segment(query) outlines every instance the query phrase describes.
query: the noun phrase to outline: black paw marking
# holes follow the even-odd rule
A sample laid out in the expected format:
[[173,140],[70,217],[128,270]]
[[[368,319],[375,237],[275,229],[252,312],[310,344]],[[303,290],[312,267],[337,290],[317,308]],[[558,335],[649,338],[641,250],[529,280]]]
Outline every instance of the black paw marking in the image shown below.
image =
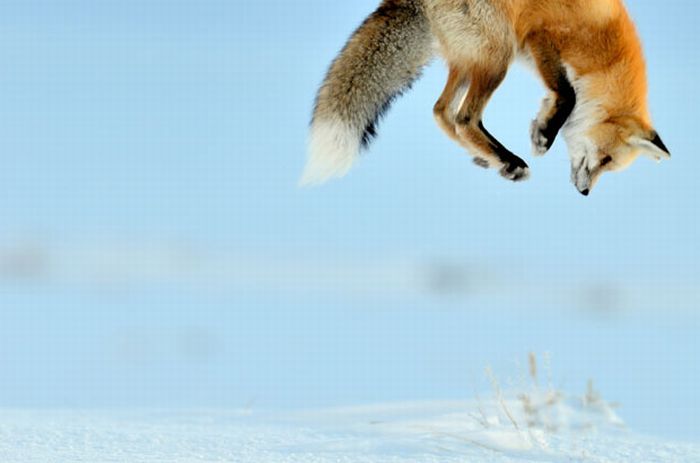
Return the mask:
[[506,163],[500,171],[501,176],[509,180],[516,182],[525,180],[529,178],[530,172],[528,165],[521,159],[517,157],[515,157]]
[[476,156],[473,160],[474,164],[479,167],[487,169],[490,167],[490,163],[485,159],[477,157]]
[[533,155],[540,156],[548,152],[553,144],[556,133],[548,133],[547,127],[542,125],[542,123],[538,120],[533,120],[531,127],[531,137],[533,148]]

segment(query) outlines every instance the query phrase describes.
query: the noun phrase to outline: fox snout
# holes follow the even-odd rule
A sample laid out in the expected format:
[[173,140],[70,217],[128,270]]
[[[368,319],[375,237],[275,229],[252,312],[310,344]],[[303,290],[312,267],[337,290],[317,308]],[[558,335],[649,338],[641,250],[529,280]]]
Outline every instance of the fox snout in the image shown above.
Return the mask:
[[583,158],[577,162],[572,163],[572,174],[571,172],[572,182],[580,193],[585,196],[589,196],[594,183],[594,178],[592,174],[592,171],[588,166],[585,158]]

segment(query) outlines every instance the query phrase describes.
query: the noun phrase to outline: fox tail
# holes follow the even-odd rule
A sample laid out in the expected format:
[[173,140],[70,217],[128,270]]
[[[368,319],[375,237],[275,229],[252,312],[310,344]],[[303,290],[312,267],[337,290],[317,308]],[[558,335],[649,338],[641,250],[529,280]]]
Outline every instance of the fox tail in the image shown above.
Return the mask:
[[301,185],[311,185],[323,183],[333,177],[340,177],[348,172],[362,148],[367,147],[375,135],[378,121],[389,108],[393,100],[402,94],[420,75],[422,68],[429,62],[433,55],[432,37],[428,20],[424,12],[421,0],[384,0],[377,10],[372,13],[354,33],[330,67],[317,96],[310,131],[308,161],[301,180]]

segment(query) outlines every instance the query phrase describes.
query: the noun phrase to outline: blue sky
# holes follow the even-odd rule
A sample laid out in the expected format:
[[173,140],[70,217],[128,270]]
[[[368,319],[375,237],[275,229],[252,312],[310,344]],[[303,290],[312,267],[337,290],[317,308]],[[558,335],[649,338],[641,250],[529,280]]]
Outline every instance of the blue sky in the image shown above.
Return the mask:
[[[694,287],[700,278],[694,144],[698,65],[695,24],[700,8],[695,2],[635,2],[630,7],[645,44],[649,70],[651,110],[657,127],[675,157],[661,166],[641,158],[628,172],[606,176],[589,199],[581,197],[569,181],[569,162],[561,141],[544,159],[530,158],[528,129],[544,91],[531,73],[516,65],[487,110],[485,124],[503,143],[529,161],[533,179],[517,186],[480,169],[433,124],[431,109],[445,78],[444,66],[437,60],[410,94],[398,102],[382,124],[379,138],[349,177],[317,189],[300,190],[295,187],[304,162],[306,132],[314,94],[328,64],[353,29],[375,6],[375,2],[281,1],[25,1],[0,4],[0,218],[0,243],[9,255],[37,249],[48,269],[27,280],[3,279],[0,300],[0,358],[4,358],[0,404],[10,406],[239,406],[253,399],[267,407],[302,407],[366,401],[472,396],[471,382],[481,389],[481,366],[491,362],[507,375],[514,359],[533,349],[552,352],[566,385],[581,388],[589,375],[597,379],[608,398],[626,403],[625,413],[641,430],[700,429],[688,410],[700,406],[694,392],[700,384]],[[395,273],[424,262],[445,262],[493,273],[502,284],[473,299],[445,301],[428,294],[385,290]],[[565,303],[553,317],[542,307],[559,285],[617,284],[641,293],[650,311],[638,316],[639,297],[615,320],[570,314],[577,304]],[[375,280],[326,270],[379,266],[390,268]],[[172,258],[191,262],[173,277]],[[519,302],[513,287],[535,287]],[[326,285],[313,283],[314,277],[331,273]],[[372,290],[357,296],[358,286]]]

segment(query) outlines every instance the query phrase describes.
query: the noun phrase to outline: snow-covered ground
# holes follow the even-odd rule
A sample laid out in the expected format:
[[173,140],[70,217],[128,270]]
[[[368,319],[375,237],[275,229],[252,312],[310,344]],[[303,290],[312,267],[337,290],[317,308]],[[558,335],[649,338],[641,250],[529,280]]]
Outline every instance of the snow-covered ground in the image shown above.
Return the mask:
[[471,401],[430,401],[361,406],[282,414],[270,414],[252,411],[131,412],[7,411],[0,414],[0,461],[7,463],[56,462],[172,462],[302,463],[375,462],[579,462],[700,462],[700,445],[674,442],[636,434],[627,429],[612,405],[603,400],[592,386],[581,396],[566,396],[561,392],[533,386],[526,392],[502,393],[494,378],[494,390],[489,398],[478,398]]
[[[435,127],[430,112],[447,74],[438,60],[382,123],[381,135],[350,177],[318,189],[295,188],[305,157],[308,120],[320,79],[352,29],[377,6],[377,0],[144,1],[140,0],[27,0],[0,2],[0,187],[0,462],[232,462],[495,461],[698,461],[698,446],[670,442],[700,442],[700,245],[700,201],[695,160],[698,65],[696,44],[700,2],[627,2],[644,42],[655,125],[675,156],[661,167],[640,159],[625,174],[605,176],[595,193],[584,200],[569,183],[568,152],[560,140],[545,159],[531,160],[534,176],[527,184],[511,185],[471,166],[470,157]],[[484,114],[490,128],[508,148],[524,156],[530,151],[529,124],[545,93],[539,79],[521,66],[514,66]],[[528,352],[551,353],[552,377],[533,382],[523,365]],[[482,370],[489,364],[502,385],[503,405],[494,382]],[[611,406],[586,391],[589,377]]]
[[4,412],[0,429],[0,460],[7,463],[56,462],[210,462],[227,461],[240,463],[323,462],[431,462],[515,461],[658,462],[685,462],[700,461],[700,445],[668,442],[634,434],[613,424],[569,428],[557,430],[516,428],[506,417],[487,413],[488,427],[483,427],[476,403],[451,403],[437,402],[389,405],[320,412],[310,415],[275,417],[246,416],[242,413],[204,412],[181,413],[50,412]]

